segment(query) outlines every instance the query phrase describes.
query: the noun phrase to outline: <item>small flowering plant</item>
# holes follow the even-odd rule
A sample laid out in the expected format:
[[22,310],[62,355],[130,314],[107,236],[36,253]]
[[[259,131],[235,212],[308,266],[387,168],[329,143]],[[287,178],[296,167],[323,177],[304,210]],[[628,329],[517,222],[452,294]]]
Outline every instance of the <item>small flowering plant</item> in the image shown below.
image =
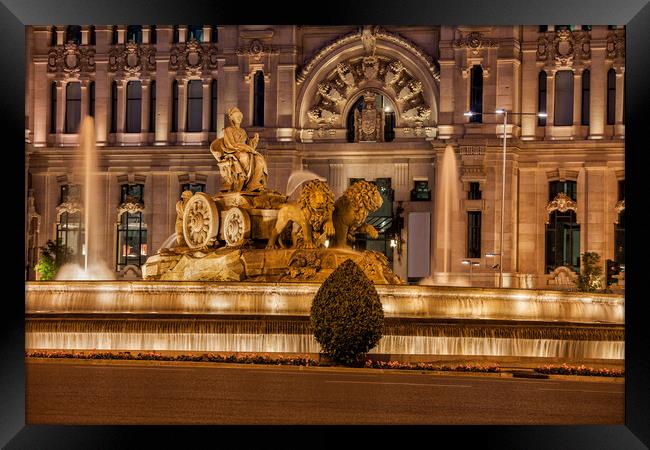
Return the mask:
[[498,364],[478,364],[480,363],[450,366],[444,365],[436,365],[432,363],[421,362],[415,363],[404,363],[397,361],[390,361],[386,362],[368,359],[365,364],[365,368],[394,369],[416,370],[423,371],[452,371],[477,372],[500,373],[500,368]]
[[594,368],[583,365],[577,366],[570,366],[564,362],[562,365],[546,365],[536,368],[535,371],[539,373],[548,374],[580,375],[591,376],[620,377],[624,377],[624,370],[622,369]]

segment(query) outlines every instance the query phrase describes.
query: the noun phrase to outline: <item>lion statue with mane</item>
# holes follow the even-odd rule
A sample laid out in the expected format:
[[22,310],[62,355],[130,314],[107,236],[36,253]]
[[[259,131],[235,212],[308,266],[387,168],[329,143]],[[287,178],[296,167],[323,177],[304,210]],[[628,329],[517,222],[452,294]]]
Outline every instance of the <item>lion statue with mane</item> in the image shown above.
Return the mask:
[[355,233],[359,232],[367,234],[374,239],[378,237],[378,232],[372,225],[365,223],[369,213],[375,211],[381,207],[383,200],[377,186],[365,180],[360,180],[351,185],[336,202],[334,208],[333,218],[336,242],[335,246],[339,248],[349,248],[347,241],[354,241],[354,237]]
[[332,219],[334,207],[334,194],[329,186],[324,182],[316,179],[308,182],[303,188],[297,201],[284,204],[279,210],[276,223],[273,229],[266,248],[273,249],[278,245],[284,249],[284,244],[280,236],[289,222],[293,222],[292,239],[294,248],[317,248],[323,246],[326,237],[334,235],[335,231]]

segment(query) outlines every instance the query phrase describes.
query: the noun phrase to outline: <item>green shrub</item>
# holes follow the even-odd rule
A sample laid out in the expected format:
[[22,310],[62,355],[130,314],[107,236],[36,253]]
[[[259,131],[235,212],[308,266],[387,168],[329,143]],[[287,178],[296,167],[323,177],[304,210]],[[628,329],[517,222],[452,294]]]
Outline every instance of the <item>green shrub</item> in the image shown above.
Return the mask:
[[577,291],[588,292],[599,291],[603,289],[602,270],[600,263],[600,256],[594,252],[586,252],[581,255],[582,261],[582,272],[578,276],[576,282]]
[[39,274],[39,280],[54,280],[60,267],[66,263],[70,259],[72,252],[68,247],[58,245],[51,240],[47,240],[46,246],[40,247],[40,255],[39,260],[35,267],[35,271]]
[[323,353],[337,362],[347,365],[361,365],[363,356],[378,343],[381,337],[384,324],[384,316],[382,304],[374,286],[356,263],[349,259],[341,264],[322,284],[312,303],[310,318],[316,341],[321,345]]

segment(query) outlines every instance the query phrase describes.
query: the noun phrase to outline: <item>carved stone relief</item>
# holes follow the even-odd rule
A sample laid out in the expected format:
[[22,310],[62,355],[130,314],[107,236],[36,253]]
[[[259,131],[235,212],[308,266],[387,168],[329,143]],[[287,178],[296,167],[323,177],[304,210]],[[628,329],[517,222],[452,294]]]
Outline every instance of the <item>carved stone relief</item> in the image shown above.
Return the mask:
[[214,44],[206,43],[201,43],[195,39],[191,39],[184,43],[175,44],[170,51],[170,59],[169,68],[176,71],[180,76],[196,76],[207,75],[205,72],[217,69],[217,48]]
[[498,42],[484,37],[481,32],[470,32],[460,39],[455,41],[455,46],[459,48],[467,48],[472,55],[476,56],[480,54],[482,49],[490,48],[494,48],[498,47]]
[[155,62],[155,49],[152,45],[144,44],[138,44],[134,42],[129,42],[125,44],[115,45],[110,48],[108,54],[108,70],[122,76],[145,76],[152,72],[155,72],[156,63]]
[[537,61],[545,61],[545,68],[550,69],[564,67],[578,67],[583,65],[590,60],[591,56],[590,43],[590,34],[586,31],[573,31],[565,29],[566,30],[552,31],[547,32],[538,38]]
[[48,54],[48,72],[58,74],[66,78],[78,78],[82,74],[87,74],[95,71],[95,51],[93,47],[78,45],[73,42],[68,42],[67,44],[60,46],[53,47]]
[[563,192],[559,192],[553,200],[547,204],[546,210],[549,215],[552,212],[557,210],[561,212],[565,212],[571,210],[577,213],[577,205],[575,201],[574,201]]

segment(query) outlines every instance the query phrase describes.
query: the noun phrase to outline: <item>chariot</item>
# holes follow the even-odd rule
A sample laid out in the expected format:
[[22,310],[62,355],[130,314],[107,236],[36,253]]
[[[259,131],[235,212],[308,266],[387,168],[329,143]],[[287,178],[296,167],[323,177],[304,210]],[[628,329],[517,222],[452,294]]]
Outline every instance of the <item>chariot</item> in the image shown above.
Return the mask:
[[276,223],[279,209],[286,203],[286,196],[272,191],[261,192],[234,192],[220,193],[213,196],[202,192],[195,193],[188,201],[183,212],[182,229],[185,243],[191,250],[198,250],[221,246],[232,247],[240,247],[247,244],[268,240]]

